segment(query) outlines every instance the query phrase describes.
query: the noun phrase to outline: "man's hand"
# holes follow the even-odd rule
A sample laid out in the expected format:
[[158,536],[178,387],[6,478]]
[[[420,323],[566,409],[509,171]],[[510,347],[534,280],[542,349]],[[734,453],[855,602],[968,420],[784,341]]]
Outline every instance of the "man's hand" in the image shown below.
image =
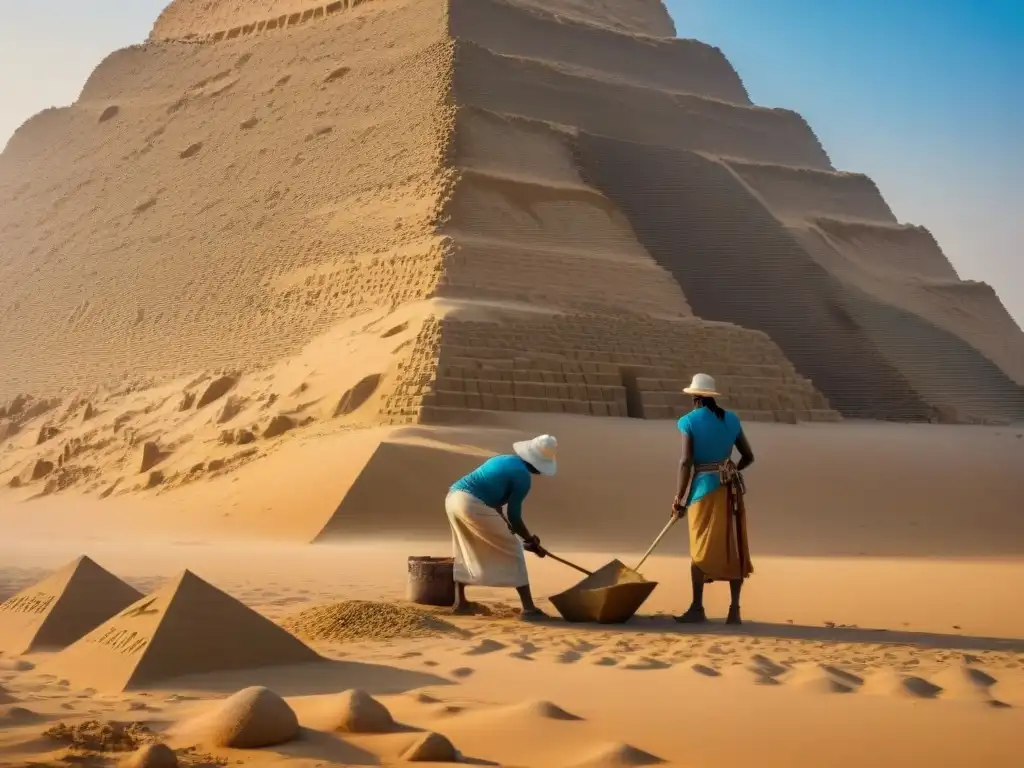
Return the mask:
[[524,539],[523,548],[539,557],[544,557],[547,553],[541,546],[539,537],[535,535],[532,535]]
[[670,514],[670,518],[677,520],[685,516],[686,512],[686,506],[684,501],[677,496],[673,501]]

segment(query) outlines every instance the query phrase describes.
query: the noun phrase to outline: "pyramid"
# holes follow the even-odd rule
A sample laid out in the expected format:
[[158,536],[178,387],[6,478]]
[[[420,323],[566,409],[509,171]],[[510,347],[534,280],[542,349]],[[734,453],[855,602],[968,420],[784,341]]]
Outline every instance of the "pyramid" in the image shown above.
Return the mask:
[[688,408],[680,389],[697,370],[716,375],[729,406],[745,418],[770,421],[833,421],[842,417],[980,422],[1024,419],[1024,335],[988,285],[961,279],[927,229],[898,222],[876,185],[864,175],[837,170],[805,119],[792,111],[756,106],[722,50],[680,38],[661,0],[337,0],[333,2],[176,0],[161,13],[145,43],[112,53],[92,72],[75,104],[36,114],[15,133],[0,158],[0,356],[0,398],[136,379],[156,381],[209,369],[251,370],[290,356],[335,325],[373,309],[424,306],[415,342],[396,351],[378,413],[383,422],[458,422],[478,411],[525,411],[652,419],[673,418]]
[[37,651],[61,649],[73,643],[141,597],[141,593],[101,567],[87,556],[81,556],[45,579],[24,589],[0,604],[0,652],[16,655]]
[[186,570],[166,586],[134,603],[41,665],[40,671],[67,679],[77,687],[113,691],[150,687],[161,681],[186,675],[220,671],[303,664],[321,660],[319,655],[292,635],[250,608]]

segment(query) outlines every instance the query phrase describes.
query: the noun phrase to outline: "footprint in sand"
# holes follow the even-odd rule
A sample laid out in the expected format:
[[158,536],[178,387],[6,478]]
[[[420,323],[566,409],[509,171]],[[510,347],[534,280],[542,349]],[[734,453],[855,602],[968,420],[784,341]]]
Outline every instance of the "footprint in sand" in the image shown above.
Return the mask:
[[490,654],[505,649],[507,646],[497,641],[488,638],[482,640],[472,648],[463,652],[463,655],[470,656],[476,656]]
[[710,661],[704,658],[698,657],[686,661],[679,665],[683,670],[687,671],[694,672],[705,677],[720,677],[721,673]]
[[638,656],[624,660],[622,667],[627,670],[644,671],[666,669],[671,665],[669,663],[647,656]]
[[450,674],[454,677],[462,679],[462,678],[466,678],[474,674],[475,672],[474,668],[464,667],[460,667],[451,671]]

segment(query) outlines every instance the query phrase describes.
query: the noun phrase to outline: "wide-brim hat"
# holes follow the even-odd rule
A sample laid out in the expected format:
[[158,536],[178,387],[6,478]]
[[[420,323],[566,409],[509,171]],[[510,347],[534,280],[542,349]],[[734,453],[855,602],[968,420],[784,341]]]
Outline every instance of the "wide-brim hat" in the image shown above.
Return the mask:
[[716,383],[713,377],[707,374],[699,373],[694,375],[690,385],[682,390],[684,393],[696,396],[709,397],[717,397],[721,395],[716,388]]
[[518,456],[537,470],[541,475],[550,476],[555,475],[557,468],[557,441],[553,436],[544,434],[529,440],[520,441],[513,444],[513,449]]

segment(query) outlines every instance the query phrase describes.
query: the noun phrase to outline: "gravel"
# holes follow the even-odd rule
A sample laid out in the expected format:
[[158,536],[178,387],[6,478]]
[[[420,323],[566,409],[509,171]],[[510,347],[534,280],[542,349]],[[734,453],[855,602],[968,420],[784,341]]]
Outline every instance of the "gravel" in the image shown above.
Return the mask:
[[413,607],[384,602],[354,600],[312,607],[286,617],[280,624],[287,630],[303,638],[314,641],[343,642],[434,637],[447,634],[465,634],[458,627],[426,612]]

